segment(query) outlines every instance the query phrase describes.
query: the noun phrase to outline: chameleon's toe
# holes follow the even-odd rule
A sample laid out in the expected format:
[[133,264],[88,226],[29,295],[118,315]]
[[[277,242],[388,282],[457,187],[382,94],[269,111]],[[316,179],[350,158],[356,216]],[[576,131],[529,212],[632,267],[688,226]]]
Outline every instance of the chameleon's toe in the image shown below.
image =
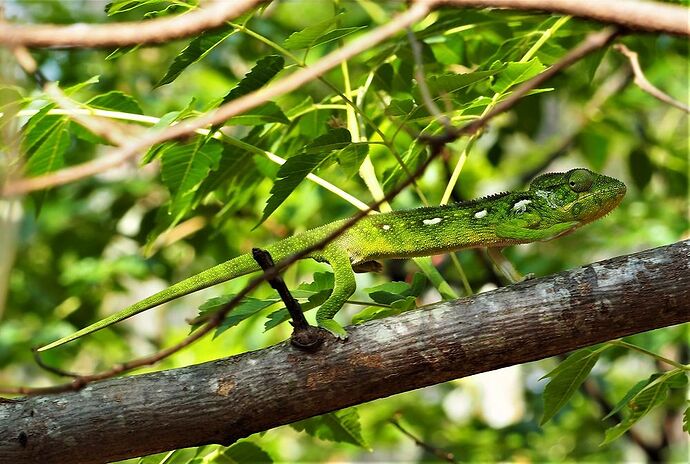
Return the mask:
[[534,279],[537,276],[533,273],[528,273],[522,277],[521,281],[526,281]]
[[347,340],[348,336],[347,332],[339,323],[332,319],[326,319],[324,320],[318,321],[318,325],[329,332],[335,337],[340,340]]

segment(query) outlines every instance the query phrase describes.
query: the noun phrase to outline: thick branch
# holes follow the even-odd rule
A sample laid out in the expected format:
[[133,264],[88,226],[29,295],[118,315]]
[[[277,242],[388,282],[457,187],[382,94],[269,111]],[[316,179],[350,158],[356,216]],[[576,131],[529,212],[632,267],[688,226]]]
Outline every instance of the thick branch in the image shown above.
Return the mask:
[[598,0],[439,0],[439,4],[455,6],[491,7],[524,10],[539,10],[547,12],[559,13],[621,26],[635,30],[651,32],[663,32],[686,36],[690,35],[689,9],[683,6],[651,1],[625,0],[606,1]]
[[302,353],[285,342],[266,349],[208,363],[92,384],[79,391],[0,403],[0,456],[12,463],[45,462],[100,462],[207,443],[230,443],[240,437],[322,413],[476,373],[540,359],[615,338],[690,321],[690,239],[672,245],[617,258],[468,298],[434,305],[393,317],[350,328],[348,342],[327,341],[321,350],[313,354]]
[[227,21],[237,17],[257,4],[261,0],[240,0],[224,1],[208,2],[200,8],[187,14],[160,18],[144,21],[103,24],[46,25],[14,25],[0,22],[0,45],[36,47],[115,47],[161,43],[198,34],[207,30],[222,26]]

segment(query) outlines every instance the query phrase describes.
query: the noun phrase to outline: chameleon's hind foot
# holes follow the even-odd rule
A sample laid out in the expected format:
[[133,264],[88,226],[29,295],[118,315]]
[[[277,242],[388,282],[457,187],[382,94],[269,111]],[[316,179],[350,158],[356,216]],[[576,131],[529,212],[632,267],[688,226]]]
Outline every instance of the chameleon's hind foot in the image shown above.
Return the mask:
[[335,337],[340,340],[347,340],[348,336],[347,332],[339,323],[332,319],[327,319],[318,321],[318,325],[329,332]]

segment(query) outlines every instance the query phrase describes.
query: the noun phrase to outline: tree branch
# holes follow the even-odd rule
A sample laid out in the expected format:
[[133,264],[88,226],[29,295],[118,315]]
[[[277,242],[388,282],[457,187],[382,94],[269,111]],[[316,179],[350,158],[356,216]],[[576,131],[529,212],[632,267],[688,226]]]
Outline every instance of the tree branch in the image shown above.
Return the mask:
[[634,30],[650,32],[663,32],[680,35],[690,36],[690,23],[688,19],[690,9],[679,5],[652,1],[624,0],[609,1],[595,0],[438,0],[438,4],[446,6],[463,7],[490,7],[523,10],[534,10],[564,14],[620,26]]
[[228,444],[248,435],[319,414],[422,387],[510,365],[537,360],[615,338],[690,321],[690,239],[675,244],[601,262],[464,299],[432,305],[397,316],[349,328],[350,339],[344,343],[329,339],[316,354],[299,352],[286,342],[261,350],[194,366],[91,384],[77,392],[0,402],[0,456],[12,463],[101,462],[208,443]]
[[57,25],[14,25],[0,22],[0,45],[12,47],[18,46],[35,47],[117,47],[161,43],[180,38],[192,36],[223,25],[229,20],[235,18],[258,4],[261,0],[240,0],[212,2],[187,14],[165,17],[144,21],[114,23],[97,25],[91,24],[77,24],[65,26]]

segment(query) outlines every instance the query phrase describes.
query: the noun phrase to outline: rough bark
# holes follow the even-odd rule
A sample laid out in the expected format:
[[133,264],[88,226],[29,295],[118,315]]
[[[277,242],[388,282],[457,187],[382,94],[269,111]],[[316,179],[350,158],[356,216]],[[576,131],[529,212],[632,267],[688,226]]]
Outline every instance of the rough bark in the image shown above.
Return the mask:
[[690,239],[675,244],[601,262],[464,299],[431,305],[405,314],[350,328],[348,342],[327,341],[319,351],[310,355],[283,343],[258,351],[193,366],[90,384],[80,391],[0,403],[0,461],[16,463],[53,462],[89,463],[120,459],[171,449],[211,443],[228,444],[249,434],[341,408],[406,391],[510,365],[536,360],[607,340],[690,321]]

